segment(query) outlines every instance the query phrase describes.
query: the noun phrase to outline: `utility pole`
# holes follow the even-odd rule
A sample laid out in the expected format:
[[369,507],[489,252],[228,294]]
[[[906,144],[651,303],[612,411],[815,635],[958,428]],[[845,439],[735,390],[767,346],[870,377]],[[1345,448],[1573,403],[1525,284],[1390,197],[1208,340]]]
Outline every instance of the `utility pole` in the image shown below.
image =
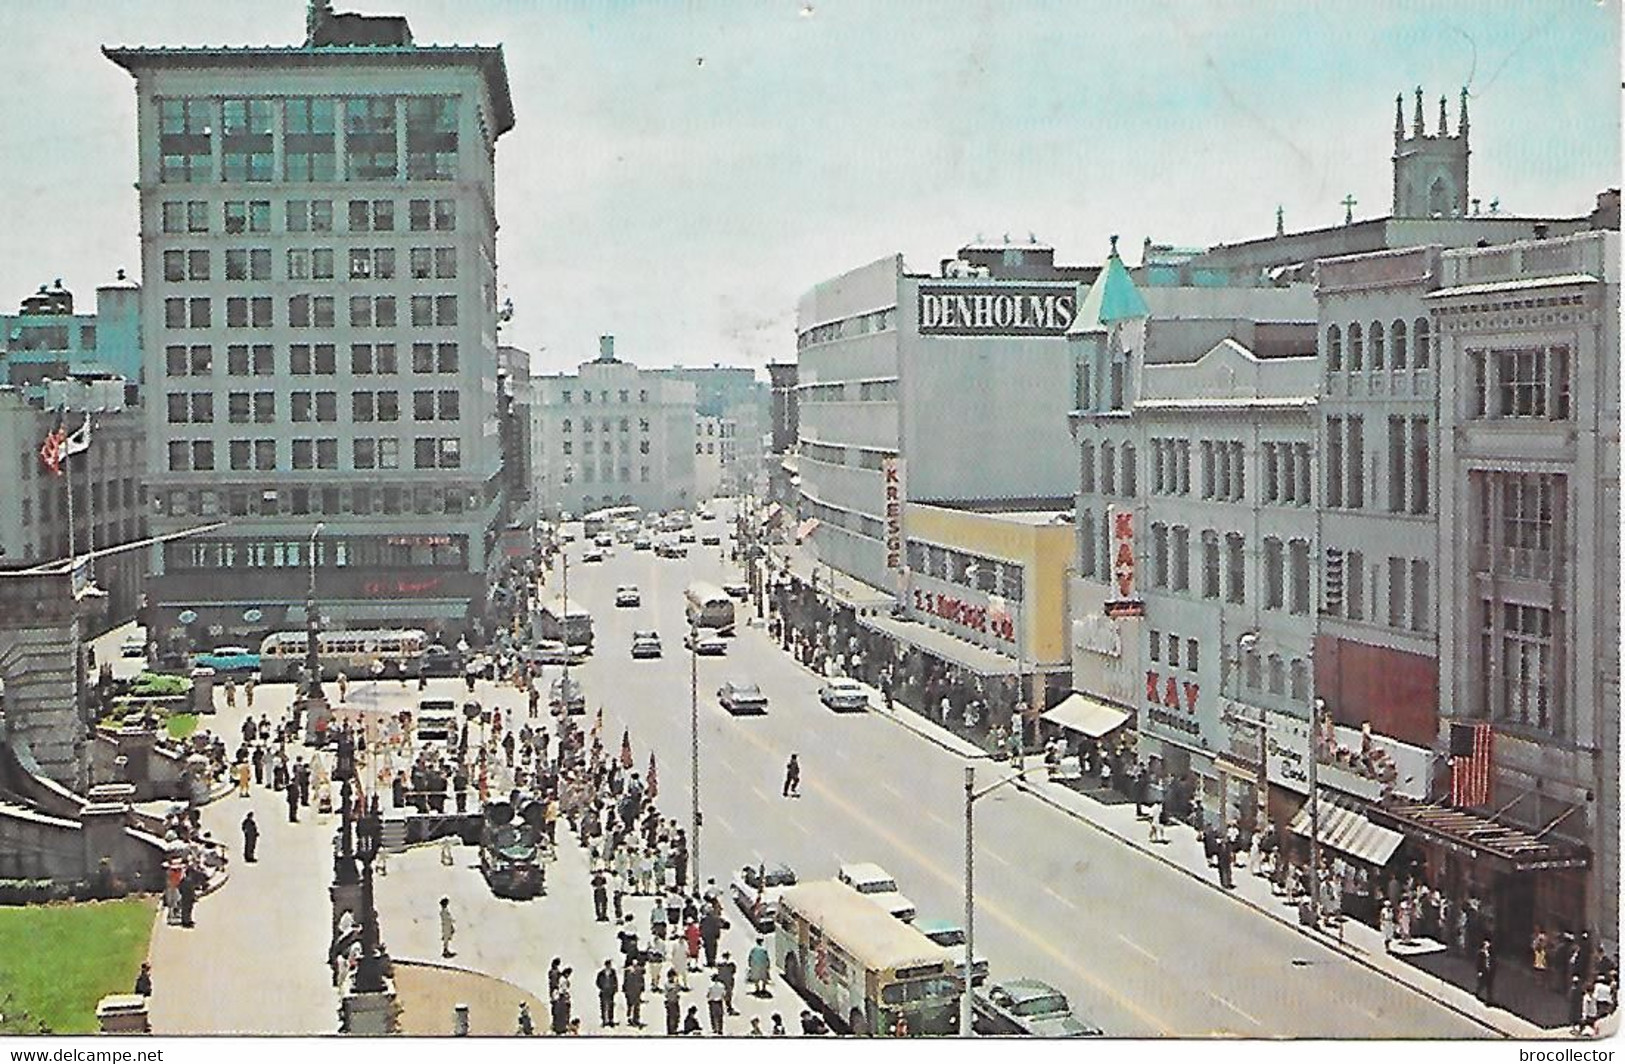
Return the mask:
[[691,862],[693,883],[700,883],[701,823],[700,800],[700,747],[699,740],[697,686],[697,627],[691,617],[689,643],[691,694],[690,705],[691,755]]
[[977,796],[975,792],[975,767],[967,763],[964,769],[965,804],[964,809],[965,832],[964,847],[964,914],[966,938],[964,953],[965,982],[960,1001],[960,1037],[972,1037],[974,1016],[971,992],[974,958],[974,802]]
[[1311,911],[1317,930],[1321,925],[1321,899],[1318,789],[1318,755],[1320,718],[1324,705],[1323,699],[1316,697],[1311,700],[1310,721],[1308,782],[1310,810],[1310,865]]

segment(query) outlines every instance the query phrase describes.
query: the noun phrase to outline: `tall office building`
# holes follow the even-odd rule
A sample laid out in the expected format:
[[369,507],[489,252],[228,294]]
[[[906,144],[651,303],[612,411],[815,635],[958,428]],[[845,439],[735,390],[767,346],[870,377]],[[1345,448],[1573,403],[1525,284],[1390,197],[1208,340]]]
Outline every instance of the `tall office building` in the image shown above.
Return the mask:
[[494,144],[514,120],[501,46],[417,46],[404,19],[337,14],[319,0],[310,6],[307,39],[289,47],[104,48],[136,80],[150,487],[154,535],[221,523],[221,527],[158,548],[148,597],[157,638],[234,642],[304,622],[307,581],[314,571],[321,615],[340,626],[411,622],[460,631],[483,610],[496,533],[505,520],[497,396]]

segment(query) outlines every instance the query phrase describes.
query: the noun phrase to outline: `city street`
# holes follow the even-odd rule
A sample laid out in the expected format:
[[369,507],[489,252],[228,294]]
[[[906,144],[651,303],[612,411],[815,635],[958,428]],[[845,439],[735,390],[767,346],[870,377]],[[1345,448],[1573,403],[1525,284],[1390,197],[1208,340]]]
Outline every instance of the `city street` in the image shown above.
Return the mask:
[[[1487,1029],[1009,787],[977,803],[977,950],[991,960],[993,978],[1034,975],[1065,989],[1079,1014],[1116,1036],[1233,1035],[1252,1037],[1473,1037]],[[742,624],[725,657],[698,659],[703,874],[724,881],[738,865],[761,860],[788,862],[804,880],[831,876],[842,861],[875,861],[889,869],[923,916],[962,916],[963,759],[874,712],[832,714],[815,698],[819,681],[780,650],[762,629]],[[687,560],[669,560],[619,544],[603,563],[582,564],[580,543],[571,545],[570,593],[595,616],[595,653],[579,673],[592,711],[602,704],[610,738],[631,727],[643,766],[647,743],[658,752],[661,805],[675,815],[688,806],[690,734],[683,592],[689,580],[739,580],[739,566],[721,561],[718,549],[692,546]],[[766,717],[733,718],[716,702],[716,688],[728,678],[757,682],[771,702]],[[632,661],[627,650],[633,628],[659,628],[666,652],[660,660]],[[801,800],[780,798],[784,763],[794,751],[804,767]],[[640,608],[615,608],[612,597],[618,584],[637,584],[643,597]],[[1011,769],[986,759],[977,763],[979,783],[991,783]]]

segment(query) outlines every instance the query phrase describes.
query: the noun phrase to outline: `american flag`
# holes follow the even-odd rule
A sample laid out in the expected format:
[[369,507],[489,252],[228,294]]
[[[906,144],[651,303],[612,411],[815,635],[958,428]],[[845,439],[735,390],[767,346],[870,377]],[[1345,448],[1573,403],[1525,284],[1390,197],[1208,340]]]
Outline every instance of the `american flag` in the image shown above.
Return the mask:
[[1452,723],[1450,735],[1450,759],[1451,803],[1458,808],[1467,808],[1489,804],[1491,795],[1493,728],[1487,723],[1466,724]]

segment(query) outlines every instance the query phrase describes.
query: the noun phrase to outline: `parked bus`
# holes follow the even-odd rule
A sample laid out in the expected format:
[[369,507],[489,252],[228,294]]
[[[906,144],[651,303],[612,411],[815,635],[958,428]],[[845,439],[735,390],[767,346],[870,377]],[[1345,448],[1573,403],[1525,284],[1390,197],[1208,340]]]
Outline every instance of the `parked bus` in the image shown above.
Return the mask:
[[532,637],[539,640],[551,640],[569,647],[591,647],[593,643],[593,622],[590,612],[577,601],[565,599],[560,596],[540,603],[534,608],[532,618]]
[[954,974],[954,956],[913,927],[896,919],[870,898],[835,880],[805,883],[784,889],[777,906],[774,952],[787,982],[855,1034],[892,1033],[900,1017],[906,1022],[909,1035],[957,1034],[963,984]]
[[583,534],[585,538],[591,539],[604,532],[613,530],[617,522],[625,520],[637,521],[643,512],[640,507],[633,505],[604,508],[585,514],[583,518]]
[[[355,630],[325,630],[318,634],[318,658],[323,679],[334,679],[340,672],[357,681],[372,678],[374,663],[382,663],[384,677],[415,677],[422,668],[428,641],[426,632],[419,629],[380,630],[359,629]],[[307,633],[302,631],[284,631],[267,636],[260,647],[260,678],[268,683],[301,679],[307,651]]]
[[732,634],[735,626],[735,602],[720,587],[707,583],[695,582],[686,589],[687,617],[689,624],[697,628],[713,628],[724,634]]

